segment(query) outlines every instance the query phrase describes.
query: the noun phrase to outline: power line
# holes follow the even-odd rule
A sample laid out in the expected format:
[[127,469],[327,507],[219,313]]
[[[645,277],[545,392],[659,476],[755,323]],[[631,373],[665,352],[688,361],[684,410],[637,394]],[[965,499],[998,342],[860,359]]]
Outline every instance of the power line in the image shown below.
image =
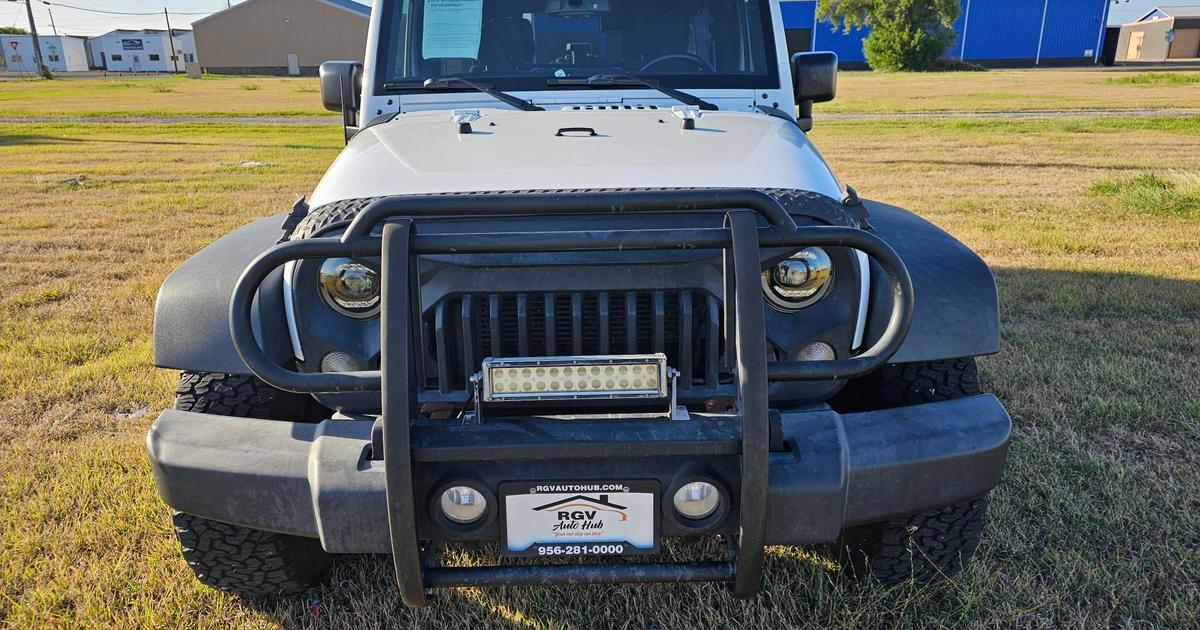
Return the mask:
[[[56,2],[50,2],[46,0],[38,0],[43,4],[51,6],[57,6],[77,10],[94,13],[125,16],[157,16],[160,12],[122,12],[97,9]],[[209,15],[215,11],[199,12],[184,12],[174,11],[173,14],[180,15]]]

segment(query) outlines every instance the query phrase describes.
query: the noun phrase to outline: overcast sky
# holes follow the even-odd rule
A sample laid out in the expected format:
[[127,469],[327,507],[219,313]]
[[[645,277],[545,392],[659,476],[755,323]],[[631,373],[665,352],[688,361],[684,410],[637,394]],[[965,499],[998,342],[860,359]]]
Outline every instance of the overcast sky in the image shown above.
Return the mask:
[[[32,0],[39,33],[52,34],[51,17],[60,34],[97,35],[119,28],[165,28],[165,22],[162,12],[164,5],[171,14],[171,25],[176,28],[190,28],[191,22],[217,10],[224,9],[229,1],[236,3],[241,0],[65,0],[61,3],[51,0],[49,6],[41,0]],[[1118,24],[1136,19],[1158,5],[1185,4],[1184,0],[1116,0],[1110,13],[1110,24]],[[23,3],[0,0],[0,25],[28,26]],[[81,10],[88,9],[119,13],[139,13],[151,15],[118,15]],[[371,4],[371,0],[357,0],[365,4]]]

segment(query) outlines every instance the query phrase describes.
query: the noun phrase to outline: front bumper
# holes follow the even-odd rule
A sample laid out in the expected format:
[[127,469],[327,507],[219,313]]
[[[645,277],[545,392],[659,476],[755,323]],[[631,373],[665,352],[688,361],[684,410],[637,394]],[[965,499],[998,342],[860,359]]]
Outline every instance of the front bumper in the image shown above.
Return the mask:
[[[982,395],[957,400],[855,414],[839,414],[825,407],[779,414],[783,450],[769,454],[767,544],[792,545],[832,542],[844,527],[873,522],[967,499],[985,493],[998,483],[1005,463],[1010,429],[1009,417],[994,395]],[[391,553],[383,462],[372,459],[372,420],[328,420],[315,424],[236,418],[167,410],[154,422],[146,439],[157,487],[166,503],[183,512],[256,529],[319,538],[327,551],[335,553]],[[498,481],[562,479],[658,479],[665,489],[678,477],[699,471],[719,477],[738,504],[736,425],[716,417],[697,417],[688,421],[621,421],[602,423],[526,420],[463,427],[447,422],[413,425],[414,486],[417,505],[430,506],[430,494],[449,478],[472,478],[495,491]],[[442,530],[425,510],[418,510],[418,531],[422,540],[499,540],[498,532],[485,527],[471,535]],[[670,527],[674,518],[663,506],[663,536],[690,534]],[[737,515],[733,511],[713,533],[736,531]]]

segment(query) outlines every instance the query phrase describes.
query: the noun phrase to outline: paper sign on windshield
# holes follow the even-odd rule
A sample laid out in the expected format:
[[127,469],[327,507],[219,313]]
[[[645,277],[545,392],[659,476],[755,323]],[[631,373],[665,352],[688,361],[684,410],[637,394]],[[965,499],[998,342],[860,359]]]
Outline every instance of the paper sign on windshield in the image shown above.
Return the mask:
[[451,58],[476,59],[480,47],[483,7],[483,0],[425,0],[424,11],[422,53],[423,59],[444,59]]

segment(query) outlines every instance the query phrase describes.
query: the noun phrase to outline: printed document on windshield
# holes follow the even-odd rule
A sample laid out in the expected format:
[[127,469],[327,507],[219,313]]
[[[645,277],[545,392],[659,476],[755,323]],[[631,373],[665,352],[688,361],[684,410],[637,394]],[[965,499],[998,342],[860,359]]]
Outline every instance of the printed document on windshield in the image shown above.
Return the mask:
[[423,59],[476,59],[479,51],[482,26],[483,0],[425,0],[424,7],[422,53]]

